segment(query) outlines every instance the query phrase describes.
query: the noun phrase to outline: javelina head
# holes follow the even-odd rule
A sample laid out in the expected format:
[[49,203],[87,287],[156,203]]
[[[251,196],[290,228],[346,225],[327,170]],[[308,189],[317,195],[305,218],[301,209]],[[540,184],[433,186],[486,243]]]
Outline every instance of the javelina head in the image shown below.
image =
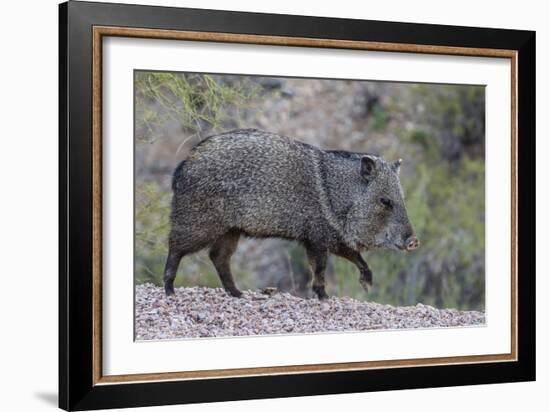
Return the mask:
[[359,185],[362,186],[358,191],[353,203],[351,219],[347,221],[352,227],[348,226],[349,230],[354,231],[354,237],[359,240],[361,244],[369,248],[385,248],[410,251],[416,249],[419,245],[406,211],[404,196],[399,177],[401,159],[394,162],[389,162],[379,157],[366,155],[360,158],[360,174]]

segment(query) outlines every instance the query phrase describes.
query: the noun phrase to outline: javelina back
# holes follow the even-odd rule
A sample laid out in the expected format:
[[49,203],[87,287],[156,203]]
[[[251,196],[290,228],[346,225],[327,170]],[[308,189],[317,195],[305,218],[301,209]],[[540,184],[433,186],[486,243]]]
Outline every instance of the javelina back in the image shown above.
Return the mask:
[[[234,282],[230,269],[230,259],[241,235],[260,238],[275,237],[299,241],[305,248],[313,273],[312,289],[320,299],[326,298],[324,273],[329,252],[348,259],[359,268],[361,285],[367,290],[372,284],[372,273],[359,251],[380,247],[401,250],[414,250],[418,243],[408,218],[398,175],[401,161],[388,162],[378,156],[340,151],[328,151],[279,135],[253,129],[237,130],[207,138],[193,148],[188,158],[179,164],[174,173],[172,185],[173,192],[169,249],[164,276],[166,295],[174,294],[173,284],[181,257],[209,247],[209,255],[227,292],[237,297],[241,294]],[[312,276],[300,281],[299,289],[305,291]]]

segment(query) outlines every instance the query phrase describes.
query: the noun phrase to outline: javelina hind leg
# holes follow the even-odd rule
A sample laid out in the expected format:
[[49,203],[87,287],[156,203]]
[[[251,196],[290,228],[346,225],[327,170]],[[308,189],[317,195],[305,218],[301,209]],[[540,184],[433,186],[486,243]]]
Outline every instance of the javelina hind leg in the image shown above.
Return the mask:
[[164,273],[164,286],[166,295],[169,296],[174,294],[174,282],[177,272],[179,264],[184,253],[181,249],[170,246],[168,256],[166,262]]
[[307,256],[313,272],[313,278],[312,289],[320,300],[328,298],[328,296],[325,290],[325,282],[324,273],[326,268],[327,258],[327,251],[314,248],[310,247],[306,247]]
[[304,297],[304,298],[309,296],[309,290],[308,288],[311,282],[312,278],[312,272],[309,268],[304,271],[299,271],[298,273],[294,273],[294,278],[295,288],[294,292],[295,292],[297,296]]
[[210,249],[209,256],[213,263],[217,271],[224,288],[231,295],[235,297],[240,297],[242,294],[235,285],[230,268],[230,258],[236,249],[240,235],[238,232],[229,232],[217,239]]
[[168,257],[167,258],[164,273],[164,286],[166,295],[169,296],[174,294],[174,280],[175,280],[179,264],[182,258],[187,255],[202,249],[208,245],[208,238],[198,239],[187,237],[180,232],[172,230],[170,236]]
[[366,261],[362,257],[360,253],[342,244],[335,253],[335,254],[346,259],[356,265],[360,273],[359,282],[366,292],[368,292],[369,288],[372,287],[372,273]]

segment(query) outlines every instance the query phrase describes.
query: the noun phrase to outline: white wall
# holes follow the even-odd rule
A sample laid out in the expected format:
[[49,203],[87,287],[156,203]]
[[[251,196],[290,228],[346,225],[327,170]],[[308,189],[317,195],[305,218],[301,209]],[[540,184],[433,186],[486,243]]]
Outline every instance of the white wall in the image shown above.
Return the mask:
[[[0,327],[2,339],[0,353],[0,409],[12,411],[39,411],[55,408],[57,385],[57,0],[28,0],[3,3],[0,21],[2,49],[0,71],[0,142],[0,244],[2,260],[0,264]],[[525,29],[537,30],[537,64],[538,208],[537,316],[538,382],[528,383],[299,398],[168,407],[164,410],[203,411],[254,411],[260,408],[265,411],[279,411],[283,408],[310,410],[403,410],[412,411],[517,410],[527,407],[531,410],[544,410],[548,403],[545,391],[550,387],[550,365],[548,353],[550,330],[548,319],[550,306],[543,293],[550,285],[540,258],[548,245],[549,218],[541,212],[548,207],[547,171],[543,169],[545,153],[550,152],[549,127],[543,121],[550,109],[543,93],[548,92],[550,34],[544,2],[532,0],[488,2],[465,0],[459,2],[394,0],[385,2],[280,0],[268,2],[253,0],[231,0],[157,1],[149,0],[150,4],[370,19]],[[28,279],[30,288],[24,287]]]

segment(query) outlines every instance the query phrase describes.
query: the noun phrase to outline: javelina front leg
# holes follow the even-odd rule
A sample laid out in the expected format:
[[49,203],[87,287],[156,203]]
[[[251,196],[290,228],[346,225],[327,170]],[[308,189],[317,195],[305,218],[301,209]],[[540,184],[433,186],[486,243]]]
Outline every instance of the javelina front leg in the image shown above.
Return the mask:
[[314,248],[310,247],[306,247],[307,256],[313,272],[313,279],[312,288],[313,292],[317,295],[320,300],[328,298],[328,296],[325,290],[325,282],[324,273],[326,268],[327,258],[327,251]]
[[346,259],[356,265],[360,273],[359,282],[366,292],[372,287],[372,273],[366,261],[362,257],[360,253],[342,244],[336,252],[337,255]]
[[240,235],[238,232],[229,232],[218,239],[212,246],[210,250],[209,256],[213,263],[217,271],[224,288],[229,294],[235,297],[241,297],[243,293],[236,288],[230,268],[230,258],[236,249]]

